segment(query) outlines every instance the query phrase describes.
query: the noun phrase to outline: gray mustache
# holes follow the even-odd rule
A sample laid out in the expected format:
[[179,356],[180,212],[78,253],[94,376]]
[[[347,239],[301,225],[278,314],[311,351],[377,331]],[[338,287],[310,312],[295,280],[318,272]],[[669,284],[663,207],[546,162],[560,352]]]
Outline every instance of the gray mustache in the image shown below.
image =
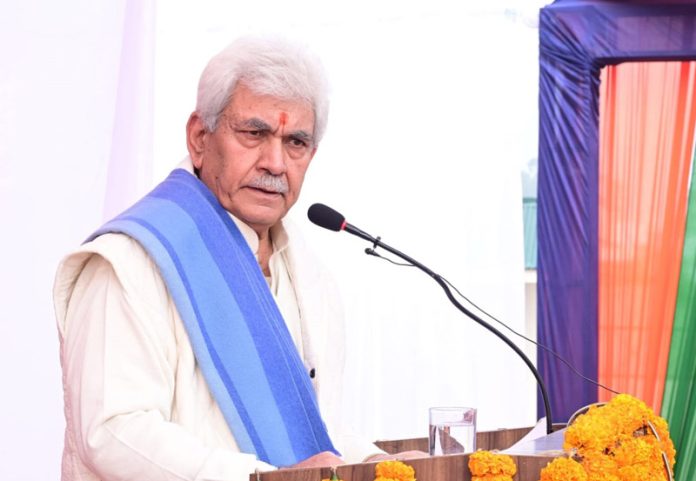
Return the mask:
[[254,188],[262,189],[262,190],[284,194],[288,192],[288,187],[287,180],[283,177],[266,174],[252,180],[249,185]]

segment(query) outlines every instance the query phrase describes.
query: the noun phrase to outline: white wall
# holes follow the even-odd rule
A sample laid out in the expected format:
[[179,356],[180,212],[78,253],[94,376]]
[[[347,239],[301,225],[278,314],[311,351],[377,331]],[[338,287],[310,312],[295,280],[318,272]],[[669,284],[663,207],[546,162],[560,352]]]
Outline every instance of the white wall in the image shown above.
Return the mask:
[[[51,283],[58,259],[101,222],[113,205],[124,204],[162,176],[185,154],[184,124],[194,104],[196,79],[208,58],[237,35],[249,31],[280,31],[306,40],[325,60],[333,85],[333,101],[328,133],[311,168],[302,198],[294,215],[335,275],[343,292],[349,323],[348,415],[360,432],[374,439],[425,436],[427,407],[440,403],[478,406],[480,428],[523,426],[534,421],[534,389],[530,374],[499,342],[457,313],[432,281],[412,269],[396,267],[364,255],[362,241],[309,226],[303,217],[308,205],[319,200],[342,210],[352,222],[436,269],[482,306],[524,331],[524,278],[519,170],[536,152],[537,31],[512,14],[502,15],[507,2],[486,2],[486,10],[452,10],[450,3],[354,2],[337,6],[327,2],[273,2],[245,8],[223,1],[163,2],[135,13],[127,9],[142,2],[73,0],[58,2],[32,0],[3,6],[0,22],[0,213],[4,230],[0,277],[0,373],[4,387],[0,402],[0,477],[5,480],[58,479],[63,424],[58,349],[50,297]],[[136,135],[148,126],[148,110],[132,115],[143,125],[124,133],[118,100],[124,74],[143,71],[124,64],[124,34],[138,18],[155,18],[156,28],[149,39],[146,25],[142,42],[154,41],[154,135]],[[120,194],[106,191],[120,156],[138,160],[116,170],[119,177],[135,179]],[[124,153],[121,137],[137,145]]]
[[[59,480],[64,423],[57,333],[51,299],[53,277],[60,258],[76,246],[101,222],[114,205],[131,201],[151,184],[152,154],[141,156],[138,150],[142,146],[136,142],[141,111],[130,107],[141,105],[140,101],[119,102],[119,95],[140,96],[140,84],[129,82],[136,72],[148,72],[137,65],[139,55],[129,55],[130,42],[144,43],[148,38],[133,38],[146,30],[140,24],[153,16],[151,1],[72,0],[64,2],[30,1],[4,3],[0,13],[0,210],[3,234],[0,252],[0,376],[2,383],[0,404],[0,480]],[[116,191],[112,188],[121,169],[129,173],[128,181]]]

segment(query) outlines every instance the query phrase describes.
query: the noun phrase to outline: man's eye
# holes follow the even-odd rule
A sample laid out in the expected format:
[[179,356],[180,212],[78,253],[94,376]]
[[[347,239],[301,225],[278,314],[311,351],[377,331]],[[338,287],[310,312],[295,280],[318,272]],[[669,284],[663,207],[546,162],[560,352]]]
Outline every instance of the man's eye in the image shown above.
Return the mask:
[[307,143],[304,141],[300,139],[295,138],[291,138],[289,142],[294,147],[306,147]]
[[258,130],[246,130],[248,131],[243,131],[244,134],[250,137],[261,137],[263,133],[262,131]]

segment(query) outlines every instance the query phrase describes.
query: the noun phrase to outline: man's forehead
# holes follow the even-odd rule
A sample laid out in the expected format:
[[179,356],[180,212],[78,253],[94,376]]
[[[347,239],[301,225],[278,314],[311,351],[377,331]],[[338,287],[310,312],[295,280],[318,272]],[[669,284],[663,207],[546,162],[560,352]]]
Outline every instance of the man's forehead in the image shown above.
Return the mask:
[[289,109],[298,110],[306,110],[313,111],[313,106],[311,102],[306,99],[301,98],[270,94],[256,91],[248,87],[243,83],[239,83],[233,90],[228,105],[237,104],[254,104],[259,103],[283,106]]
[[314,124],[311,117],[305,121],[298,116],[294,116],[284,111],[271,113],[255,112],[251,111],[245,112],[236,112],[232,111],[225,114],[231,121],[234,125],[258,129],[274,129],[278,127],[285,127],[300,131],[305,130],[312,131]]
[[308,108],[305,104],[297,102],[286,102],[282,104],[256,103],[255,102],[240,104],[232,101],[225,110],[224,115],[236,124],[242,124],[257,128],[272,127],[274,128],[280,126],[312,131],[314,127],[314,112]]

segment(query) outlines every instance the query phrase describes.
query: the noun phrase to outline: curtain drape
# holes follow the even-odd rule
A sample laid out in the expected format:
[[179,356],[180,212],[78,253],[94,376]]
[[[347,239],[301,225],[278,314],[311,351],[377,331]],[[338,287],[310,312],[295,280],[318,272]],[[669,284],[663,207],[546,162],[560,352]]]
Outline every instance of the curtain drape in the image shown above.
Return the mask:
[[3,381],[2,409],[0,413],[0,480],[60,479],[60,462],[64,436],[63,401],[57,337],[51,293],[56,267],[63,256],[75,248],[112,212],[124,207],[149,186],[152,158],[152,61],[156,28],[154,14],[155,0],[105,0],[48,2],[31,0],[27,2],[4,2],[0,16],[0,151],[0,215],[4,232],[0,261],[1,324],[0,377]]
[[[687,208],[687,197],[696,112],[694,97],[695,62],[650,62],[646,63],[628,63],[607,67],[603,70],[600,94],[599,230],[599,276],[598,367],[599,381],[617,390],[635,395],[659,412],[661,406],[679,278]],[[598,399],[606,401],[611,393],[601,390]]]
[[[692,0],[666,3],[658,0],[635,2],[609,2],[602,0],[557,0],[540,11],[540,112],[538,217],[538,341],[561,353],[585,375],[596,379],[598,375],[599,261],[599,96],[600,71],[603,67],[631,61],[696,60],[696,2]],[[539,354],[539,368],[550,387],[555,420],[563,421],[580,406],[597,400],[597,389],[579,378],[569,375],[566,368],[541,350]]]
[[153,148],[154,87],[155,17],[155,0],[129,0],[125,2],[118,75],[113,117],[113,126],[107,170],[103,215],[105,221],[116,215],[146,192],[152,184]]
[[[693,350],[696,345],[696,184],[692,180],[690,189],[688,211],[680,275],[669,360],[662,403],[662,416],[666,418],[670,426],[670,433],[678,452],[678,461],[675,467],[677,479],[685,480],[696,479],[696,357]],[[696,153],[692,165],[696,165]]]

